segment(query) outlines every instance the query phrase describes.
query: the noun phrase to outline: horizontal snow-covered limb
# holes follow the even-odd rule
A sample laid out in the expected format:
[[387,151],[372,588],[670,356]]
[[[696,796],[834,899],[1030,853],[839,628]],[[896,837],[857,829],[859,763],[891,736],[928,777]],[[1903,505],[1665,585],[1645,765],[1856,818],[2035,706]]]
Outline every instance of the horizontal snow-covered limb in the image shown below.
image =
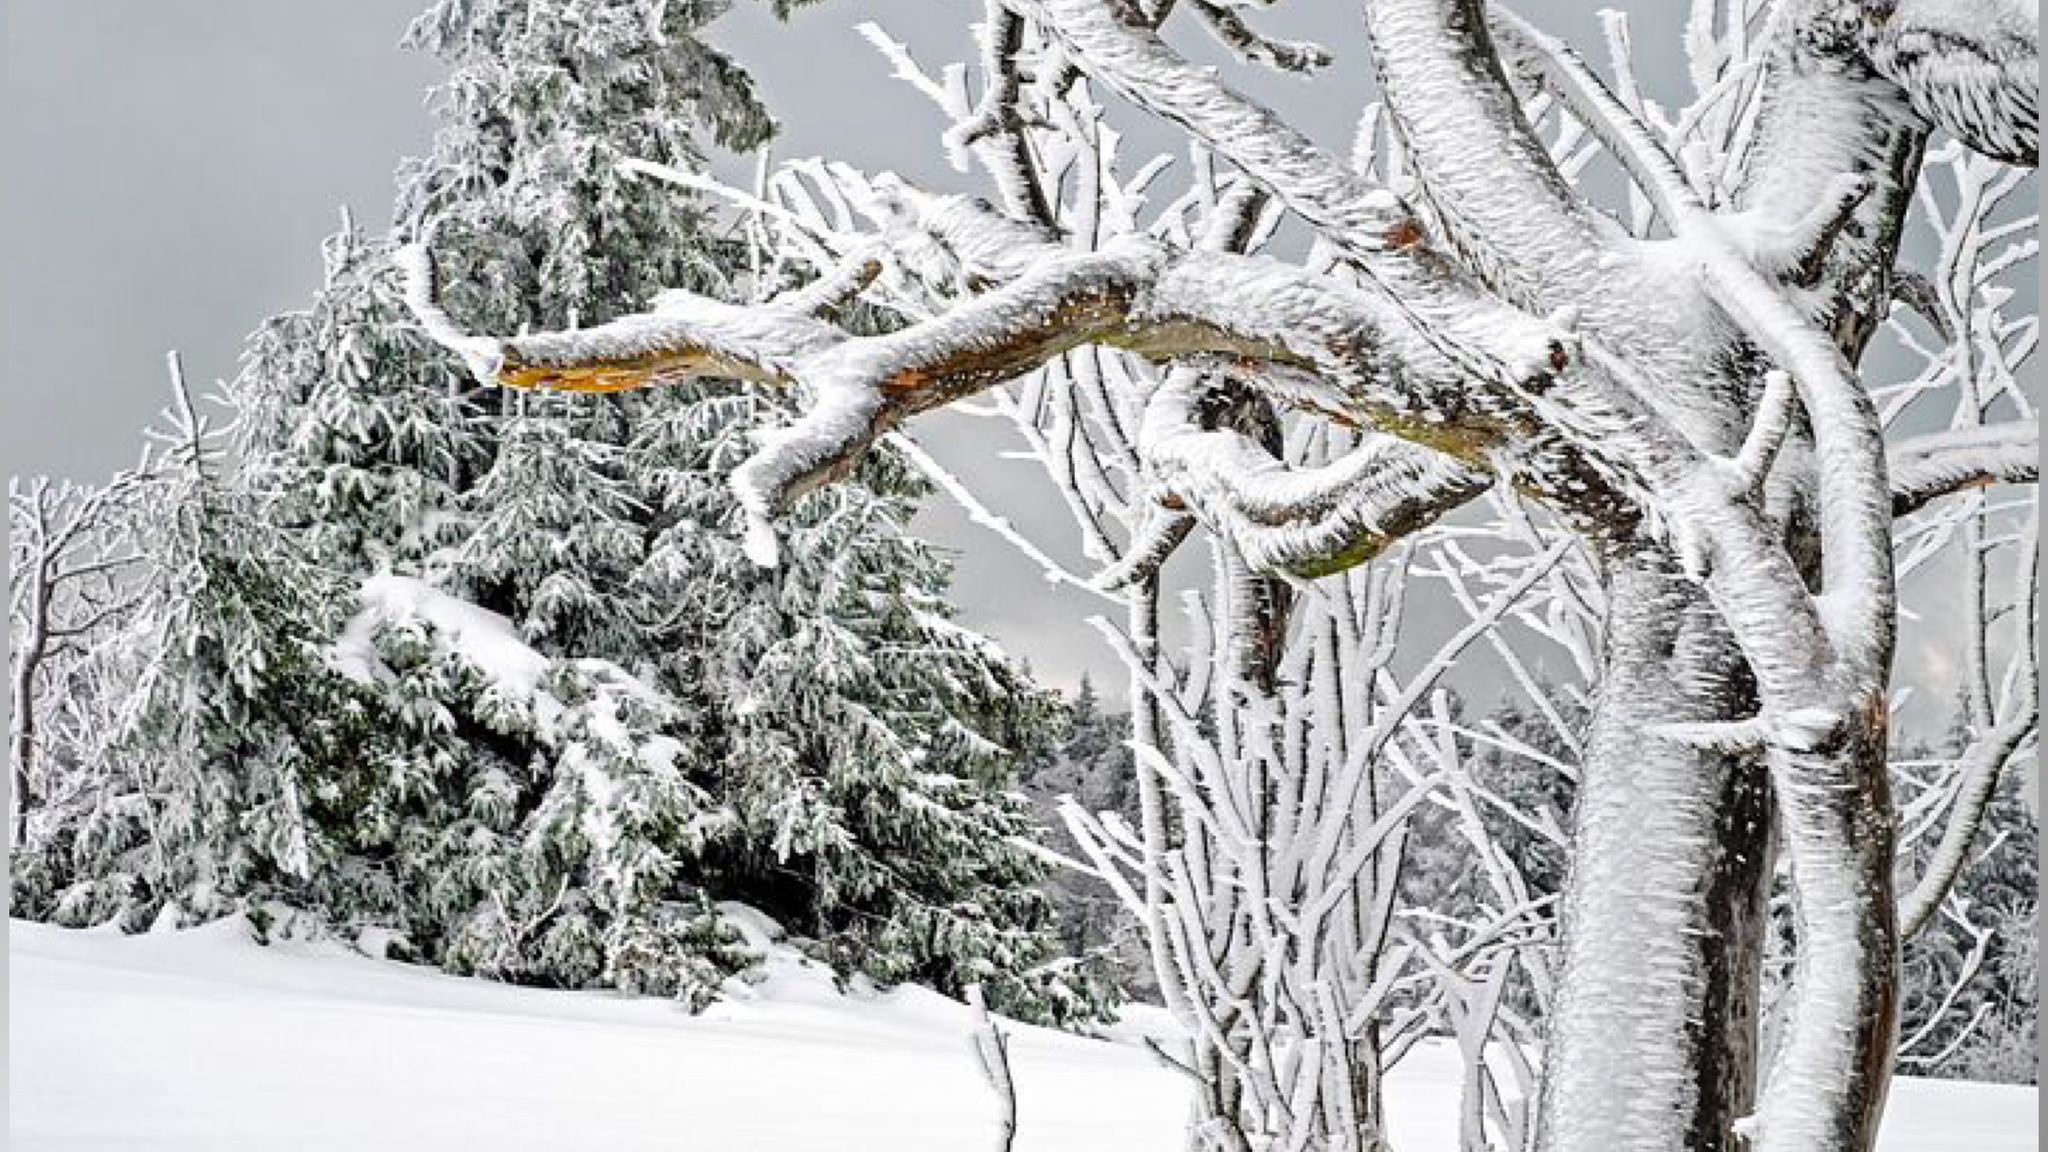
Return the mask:
[[2038,480],[2038,421],[2030,419],[1980,426],[1967,427],[1913,437],[1891,445],[1889,471],[1894,515],[1905,516],[1944,496],[1993,483],[2029,483]]
[[[1285,386],[1284,402],[1307,404],[1358,421],[1385,419],[1480,469],[1509,444],[1525,395],[1546,392],[1559,354],[1542,329],[1482,331],[1483,317],[1447,320],[1465,346],[1487,346],[1493,363],[1514,366],[1511,388],[1486,388],[1437,354],[1381,295],[1277,261],[1225,253],[1178,250],[1144,238],[1122,237],[1094,252],[1075,252],[963,198],[924,196],[902,188],[890,233],[929,263],[945,263],[986,290],[930,320],[882,335],[853,337],[796,307],[740,307],[679,293],[664,294],[654,311],[582,330],[488,340],[453,330],[431,300],[431,264],[422,256],[415,261],[412,304],[437,337],[502,385],[610,391],[694,376],[728,376],[799,387],[808,402],[796,423],[763,436],[760,451],[736,472],[734,485],[758,525],[793,497],[840,474],[873,440],[909,416],[1005,383],[1084,343],[1110,346],[1162,361],[1197,356],[1264,363]],[[766,555],[764,534],[756,532],[757,555]]]
[[664,381],[711,376],[771,382],[787,379],[792,361],[838,342],[844,334],[809,314],[845,288],[829,279],[818,291],[796,294],[788,304],[741,307],[686,293],[664,293],[649,312],[631,315],[592,328],[497,338],[462,332],[437,304],[432,256],[417,244],[401,252],[398,261],[406,279],[406,300],[432,339],[458,354],[482,382],[518,388],[584,392],[607,392],[633,389]]

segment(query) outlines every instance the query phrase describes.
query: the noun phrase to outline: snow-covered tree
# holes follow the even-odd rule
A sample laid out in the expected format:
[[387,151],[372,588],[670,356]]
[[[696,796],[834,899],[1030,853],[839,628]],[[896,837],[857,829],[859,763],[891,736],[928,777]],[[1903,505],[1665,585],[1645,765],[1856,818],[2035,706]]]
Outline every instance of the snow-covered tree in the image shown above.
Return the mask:
[[[1127,822],[1138,821],[1137,769],[1130,750],[1129,715],[1108,711],[1091,677],[1085,675],[1073,699],[1069,702],[1056,746],[1025,766],[1020,781],[1040,820],[1051,826],[1054,849],[1077,859],[1080,853],[1058,812],[1068,796],[1086,812],[1113,812]],[[1138,993],[1151,984],[1148,959],[1136,940],[1136,926],[1111,889],[1099,879],[1062,867],[1049,877],[1050,893],[1068,952],[1108,966],[1122,985]]]
[[[1004,711],[1029,710],[1029,689],[1001,656],[944,620],[945,567],[903,531],[916,484],[898,468],[874,468],[792,528],[801,560],[774,580],[754,572],[720,532],[739,517],[724,476],[746,453],[751,433],[778,418],[771,403],[728,386],[570,403],[532,397],[499,416],[497,457],[467,496],[469,537],[447,557],[443,587],[515,621],[525,641],[556,657],[605,657],[650,676],[700,736],[696,776],[732,814],[704,848],[716,890],[756,901],[822,942],[842,967],[956,990],[980,980],[999,1007],[1065,1019],[1091,1010],[1055,983],[1028,989],[1016,975],[1051,958],[1044,910],[1032,888],[1043,869],[1012,842],[1025,831],[1021,810],[1005,797]],[[452,63],[435,154],[402,176],[401,212],[463,278],[447,305],[470,322],[546,328],[598,323],[642,307],[662,289],[732,290],[740,249],[711,228],[699,203],[632,174],[624,160],[694,168],[706,139],[736,149],[759,144],[768,126],[743,76],[695,35],[723,6],[608,2],[441,4],[415,25],[410,39]]]
[[277,522],[322,564],[341,572],[364,574],[396,568],[416,570],[438,552],[463,538],[463,493],[490,459],[491,426],[473,394],[479,390],[408,321],[387,242],[370,238],[345,216],[341,231],[325,242],[323,282],[307,310],[273,317],[251,335],[228,394],[239,415],[235,429],[239,484],[267,497]]
[[551,659],[523,641],[514,623],[407,576],[383,575],[364,584],[359,607],[334,647],[335,666],[380,704],[392,737],[363,753],[364,769],[346,830],[356,849],[335,871],[336,898],[322,910],[351,927],[383,929],[386,948],[460,972],[557,987],[607,986],[704,1002],[750,959],[701,886],[704,842],[731,817],[693,776],[703,774],[701,750],[672,733],[684,730],[676,703],[616,665],[597,658]]
[[[142,535],[148,611],[106,647],[106,758],[85,775],[95,793],[57,821],[33,914],[135,925],[173,902],[186,918],[285,902],[382,951],[507,980],[558,986],[607,986],[703,1001],[750,959],[717,904],[734,899],[767,908],[842,970],[958,991],[979,983],[999,1008],[1051,1022],[1087,1019],[1100,1009],[1098,989],[1060,964],[1025,802],[1009,791],[1014,763],[1042,739],[1048,703],[1004,654],[949,619],[946,562],[905,531],[922,483],[899,462],[878,460],[789,526],[809,562],[767,574],[747,563],[726,533],[744,517],[726,482],[757,430],[785,416],[774,400],[730,384],[616,398],[504,397],[475,383],[403,306],[393,246],[343,221],[314,303],[257,331],[230,394],[239,414],[222,447],[182,408],[175,480]],[[693,166],[711,143],[751,148],[769,127],[744,78],[697,35],[723,5],[642,0],[445,0],[415,23],[408,40],[451,64],[434,151],[401,173],[400,230],[432,240],[467,276],[466,317],[538,328],[608,321],[677,286],[724,290],[747,277],[741,254],[694,201],[622,170],[626,157]]]
[[741,152],[765,142],[772,126],[743,71],[703,40],[702,29],[728,6],[715,0],[439,0],[411,26],[406,42],[445,61],[452,71],[434,98],[441,125],[429,155],[406,166],[401,173],[398,218],[418,235],[431,235],[461,281],[448,303],[460,317],[501,330],[591,325],[637,309],[665,289],[716,286],[730,278],[729,254],[701,229],[702,209],[688,198],[648,196],[620,162],[637,158],[694,169],[711,142]]
[[9,752],[11,772],[10,845],[24,845],[28,812],[48,804],[52,776],[69,773],[85,755],[92,734],[75,723],[92,692],[93,654],[138,604],[130,579],[140,560],[133,537],[135,509],[155,479],[150,458],[137,469],[119,473],[103,486],[93,487],[50,481],[47,477],[9,478]]
[[496,461],[465,498],[472,510],[465,538],[445,555],[445,583],[469,600],[514,614],[524,638],[549,652],[640,659],[661,649],[643,631],[644,610],[630,596],[629,580],[645,557],[648,513],[636,496],[636,462],[628,448],[601,436],[586,435],[590,422],[556,397],[526,398],[500,421]]
[[27,871],[39,884],[37,913],[74,925],[116,920],[134,928],[167,914],[179,920],[205,918],[269,898],[304,901],[346,844],[331,818],[351,790],[357,751],[376,730],[372,715],[350,685],[326,666],[323,641],[345,599],[344,585],[273,532],[264,503],[225,482],[220,439],[198,412],[173,359],[174,394],[150,499],[135,515],[135,610],[105,645],[92,757],[74,769],[77,799],[58,814],[68,818],[30,847],[40,856]]
[[[483,378],[521,387],[623,387],[732,375],[795,392],[803,412],[733,473],[753,558],[778,561],[773,517],[833,480],[914,414],[969,399],[1089,344],[1120,350],[1143,410],[1138,460],[1175,509],[1187,509],[1247,562],[1243,590],[1268,573],[1308,579],[1369,561],[1500,483],[1549,510],[1596,565],[1603,629],[1578,784],[1534,1145],[1541,1149],[1720,1148],[1739,1138],[1769,1152],[1872,1147],[1897,1043],[1899,921],[1886,747],[1899,585],[1892,518],[1987,483],[2034,480],[2032,409],[2012,383],[1965,428],[1918,439],[1890,430],[1858,365],[1893,302],[1901,240],[1931,134],[2007,164],[2035,160],[2035,16],[2005,0],[1936,5],[1852,0],[1698,3],[1688,27],[1693,104],[1674,115],[1637,89],[1620,21],[1611,79],[1506,9],[1469,0],[1372,0],[1364,22],[1401,165],[1383,180],[1329,155],[1167,45],[1157,27],[1177,6],[1074,0],[996,0],[984,30],[986,86],[951,139],[963,156],[984,152],[1000,207],[816,166],[809,171],[872,223],[825,235],[784,201],[753,205],[777,223],[788,259],[897,310],[903,324],[880,334],[848,330],[799,294],[745,308],[685,295],[597,328],[489,338],[467,335],[420,297],[421,318]],[[1032,174],[1073,154],[1042,147],[1060,128],[1047,109],[1085,78],[1185,130],[1240,174],[1213,194],[1273,202],[1315,237],[1307,261],[1283,261],[1182,232],[1073,230]],[[1287,763],[1249,676],[1213,686],[1242,697],[1207,734],[1190,713],[1172,737],[1218,763],[1188,783],[1214,825],[1181,830],[1216,846],[1182,859],[1237,869],[1256,896],[1266,839],[1243,821],[1269,767]],[[1792,879],[1796,959],[1767,1078],[1754,1022],[1775,826]],[[1328,1035],[1344,1013],[1283,1003],[1202,1035],[1253,1082],[1306,1050],[1289,1046],[1246,1062],[1238,1044]],[[1366,430],[1331,457],[1292,456],[1257,428],[1213,419],[1232,391]],[[1537,124],[1613,160],[1630,202],[1608,214]],[[1261,38],[1228,8],[1188,7],[1249,57],[1307,67],[1321,54]],[[1278,1135],[1297,1146],[1356,1146],[1359,1118],[1280,1112]],[[1189,940],[1224,928],[1229,917],[1199,891],[1178,893]],[[1227,594],[1209,605],[1215,620],[1272,621],[1257,597]],[[2024,321],[1993,332],[2007,368],[2032,349]],[[1302,971],[1285,961],[1243,969],[1284,984]],[[1104,828],[1095,842],[1141,853],[1144,841]],[[1174,878],[1141,856],[1133,870],[1149,886]],[[963,72],[927,84],[965,103]],[[1147,632],[1132,637],[1139,668],[1155,664]],[[1281,631],[1224,629],[1224,646]],[[1227,1124],[1196,1135],[1237,1147]],[[1201,1024],[1210,999],[1175,1006]]]
[[1056,938],[1041,887],[1046,869],[1031,853],[1028,805],[1011,790],[1016,766],[1048,739],[1052,703],[993,644],[954,623],[945,601],[951,565],[906,531],[923,482],[903,461],[885,452],[862,466],[858,479],[807,500],[777,527],[791,563],[765,571],[748,562],[739,543],[745,514],[729,488],[730,472],[780,412],[769,398],[727,385],[698,385],[677,391],[686,401],[642,422],[629,452],[649,483],[643,502],[661,510],[652,544],[626,598],[655,612],[642,635],[658,651],[653,678],[694,718],[714,773],[707,785],[732,810],[734,821],[712,837],[706,853],[721,891],[738,892],[820,942],[840,966],[959,992],[978,982],[1002,1010],[1055,1020],[1085,1019],[1099,1008],[1100,988],[1057,972]]

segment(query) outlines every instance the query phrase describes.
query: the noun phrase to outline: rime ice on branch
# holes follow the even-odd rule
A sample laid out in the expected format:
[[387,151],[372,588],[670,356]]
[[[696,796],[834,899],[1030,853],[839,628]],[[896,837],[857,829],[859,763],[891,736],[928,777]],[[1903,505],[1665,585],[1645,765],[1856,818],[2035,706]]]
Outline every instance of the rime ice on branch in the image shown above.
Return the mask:
[[[2036,147],[2033,17],[2004,0],[1941,5],[1852,0],[1698,1],[1686,36],[1696,102],[1673,115],[1635,87],[1625,22],[1610,18],[1611,83],[1539,29],[1475,0],[1370,0],[1364,14],[1407,198],[1323,151],[1166,45],[1157,27],[1170,10],[1089,0],[1001,0],[988,6],[981,98],[970,101],[962,71],[935,81],[874,34],[955,121],[947,143],[993,178],[1000,208],[812,162],[778,173],[767,197],[734,195],[788,270],[819,286],[745,307],[673,293],[644,314],[573,332],[484,339],[459,332],[434,307],[422,255],[415,306],[431,330],[487,378],[511,386],[610,390],[713,374],[794,390],[802,413],[734,475],[759,561],[775,559],[768,519],[919,413],[993,392],[1022,376],[1034,407],[1050,386],[1132,389],[1124,462],[1158,497],[1117,542],[1097,525],[1089,536],[1111,586],[1146,579],[1198,522],[1231,549],[1218,645],[1243,647],[1223,684],[1256,747],[1264,640],[1289,627],[1261,579],[1312,577],[1368,562],[1491,488],[1509,488],[1554,512],[1601,562],[1604,632],[1581,780],[1535,1146],[1543,1150],[1721,1148],[1738,1134],[1768,1152],[1871,1148],[1893,1058],[1898,936],[1886,746],[1899,577],[1892,518],[1992,482],[2031,482],[2034,416],[2016,388],[1940,434],[1886,437],[1896,412],[1858,371],[1896,296],[1925,299],[1894,266],[1931,133],[1942,129],[1982,156],[2031,163]],[[1072,211],[1063,184],[1079,76],[1182,128],[1201,149],[1196,211],[1141,229],[1132,210],[1156,171]],[[1227,861],[1254,900],[1280,900],[1235,853],[1277,850],[1241,805],[1255,768],[1201,752],[1206,736],[1170,706],[1191,691],[1154,671],[1141,686],[1181,763],[1160,762],[1149,775],[1189,791],[1212,848],[1186,860],[1192,874]],[[1289,979],[1278,961],[1208,974],[1220,921],[1155,919],[1181,875],[1154,856],[1155,835],[1097,826],[1083,836],[1151,924],[1159,964],[1189,967],[1183,987]],[[1775,1066],[1760,1069],[1754,1012],[1774,820],[1795,885],[1799,951]],[[1226,8],[1196,4],[1195,15],[1249,58],[1308,67],[1314,53],[1264,40]],[[1291,457],[1271,433],[1275,420],[1327,420],[1363,433],[1336,454]],[[1616,226],[1575,182],[1598,153],[1628,182],[1635,234]],[[1174,1004],[1228,1058],[1234,1027],[1271,1041],[1279,1024],[1216,1014],[1227,998]],[[1251,255],[1283,212],[1317,240],[1305,262]],[[853,335],[832,308],[854,294],[902,320],[884,335]],[[1300,1148],[1334,1139],[1279,1095],[1275,1134]],[[1951,285],[1946,329],[1959,347],[1984,348],[1978,313]],[[832,225],[775,197],[800,183],[833,204]],[[2010,331],[1992,331],[1989,360],[2023,359]],[[1142,627],[1127,636],[1135,669],[1156,664]],[[1246,1060],[1234,1073],[1271,1094],[1270,1069]],[[1968,843],[1968,806],[1951,827]]]

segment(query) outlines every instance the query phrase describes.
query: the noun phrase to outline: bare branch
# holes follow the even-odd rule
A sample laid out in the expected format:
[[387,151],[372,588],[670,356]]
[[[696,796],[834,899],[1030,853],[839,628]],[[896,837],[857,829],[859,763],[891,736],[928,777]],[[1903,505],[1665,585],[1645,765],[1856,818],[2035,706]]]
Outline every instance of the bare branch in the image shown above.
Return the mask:
[[1891,445],[1889,468],[1893,515],[1906,516],[1943,497],[1997,483],[2032,483],[2038,481],[2038,422],[2032,419],[1926,434]]
[[1329,65],[1331,58],[1325,50],[1313,43],[1280,41],[1263,36],[1247,24],[1233,7],[1215,0],[1189,0],[1190,7],[1221,41],[1244,59],[1268,65],[1286,71],[1308,73]]
[[1900,902],[1901,934],[1908,939],[1930,922],[1962,872],[2006,764],[2031,740],[2038,739],[2040,679],[2035,622],[2038,618],[2038,511],[2028,519],[2014,565],[2023,591],[2015,606],[2021,623],[2012,673],[2001,700],[2003,714],[1994,726],[1978,735],[1962,757],[1960,779],[1941,839],[1923,876]]
[[1547,311],[1574,303],[1582,294],[1560,287],[1585,283],[1587,271],[1605,255],[1609,246],[1529,125],[1495,55],[1483,0],[1372,0],[1366,6],[1366,23],[1380,86],[1433,219],[1441,225],[1443,240],[1481,281],[1517,305]]
[[973,1045],[983,1074],[997,1098],[999,1111],[995,1152],[1009,1152],[1014,1145],[1017,1128],[1017,1097],[1009,1054],[1009,1038],[997,1026],[987,1007],[981,986],[975,983],[966,989],[967,1000],[977,1017]]

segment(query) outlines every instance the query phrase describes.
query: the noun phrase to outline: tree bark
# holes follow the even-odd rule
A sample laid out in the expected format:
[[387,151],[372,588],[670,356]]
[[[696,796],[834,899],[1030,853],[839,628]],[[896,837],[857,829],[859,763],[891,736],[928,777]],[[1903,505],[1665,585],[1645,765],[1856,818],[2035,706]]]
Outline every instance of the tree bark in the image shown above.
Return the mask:
[[1662,724],[1729,719],[1754,707],[1754,689],[1732,640],[1702,591],[1654,549],[1611,558],[1607,651],[1573,819],[1573,862],[1563,899],[1563,971],[1550,1028],[1538,1147],[1546,1152],[1703,1152],[1731,1147],[1735,1123],[1751,1111],[1756,1091],[1758,985],[1771,861],[1771,802],[1767,776],[1755,758],[1687,747],[1658,734]]

